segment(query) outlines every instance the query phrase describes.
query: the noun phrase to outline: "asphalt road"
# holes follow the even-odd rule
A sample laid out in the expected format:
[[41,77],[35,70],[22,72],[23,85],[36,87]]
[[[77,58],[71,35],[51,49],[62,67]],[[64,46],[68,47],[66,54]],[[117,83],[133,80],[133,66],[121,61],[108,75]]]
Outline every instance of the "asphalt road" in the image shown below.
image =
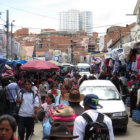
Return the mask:
[[[126,133],[125,134],[120,132],[120,131],[115,132],[115,140],[140,140],[140,124],[137,124],[133,122],[131,118],[129,118],[128,129]],[[42,131],[43,133],[42,128],[42,124],[40,123],[36,123],[35,127],[35,131],[33,136],[32,139],[33,140],[41,140],[42,138]]]

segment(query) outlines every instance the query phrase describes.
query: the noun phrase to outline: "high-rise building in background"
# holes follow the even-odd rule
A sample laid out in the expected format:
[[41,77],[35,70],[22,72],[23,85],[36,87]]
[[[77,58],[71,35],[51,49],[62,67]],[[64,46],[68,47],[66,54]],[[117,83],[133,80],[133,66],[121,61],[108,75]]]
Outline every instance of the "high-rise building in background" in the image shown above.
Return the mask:
[[80,17],[79,12],[78,10],[70,10],[66,11],[60,12],[60,30],[63,31],[74,32],[79,31],[79,29],[80,25],[79,27],[80,22],[78,21],[80,21]]
[[88,11],[84,11],[80,12],[79,10],[70,10],[66,11],[60,12],[60,31],[66,31],[74,33],[74,32],[81,31],[87,32],[87,35],[92,35],[92,12]]
[[92,35],[92,20],[93,22],[92,16],[92,12],[88,11],[84,11],[80,12],[80,31],[84,31],[88,34],[86,35]]

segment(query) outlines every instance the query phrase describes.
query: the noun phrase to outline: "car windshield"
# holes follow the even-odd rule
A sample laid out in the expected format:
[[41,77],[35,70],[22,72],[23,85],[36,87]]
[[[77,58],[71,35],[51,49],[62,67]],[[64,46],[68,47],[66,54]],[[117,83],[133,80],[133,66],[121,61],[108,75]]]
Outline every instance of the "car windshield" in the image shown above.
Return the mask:
[[78,66],[78,71],[81,72],[88,72],[90,69],[90,67],[86,66]]
[[90,87],[89,86],[85,87],[81,87],[80,89],[80,93],[86,95],[92,93],[96,94],[99,98],[99,100],[120,100],[120,97],[118,92],[114,87],[104,86],[99,86],[93,87],[95,86]]

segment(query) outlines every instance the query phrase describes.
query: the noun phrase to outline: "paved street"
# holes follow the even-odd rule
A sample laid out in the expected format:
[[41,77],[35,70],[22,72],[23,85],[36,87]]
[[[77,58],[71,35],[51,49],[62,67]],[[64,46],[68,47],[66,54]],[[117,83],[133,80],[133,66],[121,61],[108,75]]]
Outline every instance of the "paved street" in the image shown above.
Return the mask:
[[[123,134],[120,132],[119,131],[115,133],[115,140],[140,140],[140,124],[137,124],[133,122],[131,118],[129,118],[128,129],[126,134]],[[35,132],[33,138],[32,136],[32,140],[41,140],[42,136],[42,127],[41,123],[37,123],[35,126]]]
[[[115,135],[115,140],[140,140],[140,124],[137,124],[131,121],[133,120],[129,119],[128,129],[126,134],[122,134],[121,132],[117,132]],[[41,140],[42,136],[42,127],[40,123],[37,123],[35,129],[35,134],[32,139],[33,140]]]

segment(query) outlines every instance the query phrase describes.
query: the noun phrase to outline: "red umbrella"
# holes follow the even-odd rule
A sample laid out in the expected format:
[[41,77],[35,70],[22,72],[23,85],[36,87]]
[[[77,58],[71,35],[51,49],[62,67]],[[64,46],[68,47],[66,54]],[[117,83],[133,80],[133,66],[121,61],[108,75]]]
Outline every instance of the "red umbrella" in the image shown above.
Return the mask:
[[51,67],[53,69],[59,70],[60,68],[55,64],[51,62],[47,61],[46,60],[47,65]]
[[51,67],[45,62],[47,61],[39,60],[32,60],[34,61],[30,61],[24,64],[20,67],[22,69],[20,70],[33,71],[46,71],[51,69]]

